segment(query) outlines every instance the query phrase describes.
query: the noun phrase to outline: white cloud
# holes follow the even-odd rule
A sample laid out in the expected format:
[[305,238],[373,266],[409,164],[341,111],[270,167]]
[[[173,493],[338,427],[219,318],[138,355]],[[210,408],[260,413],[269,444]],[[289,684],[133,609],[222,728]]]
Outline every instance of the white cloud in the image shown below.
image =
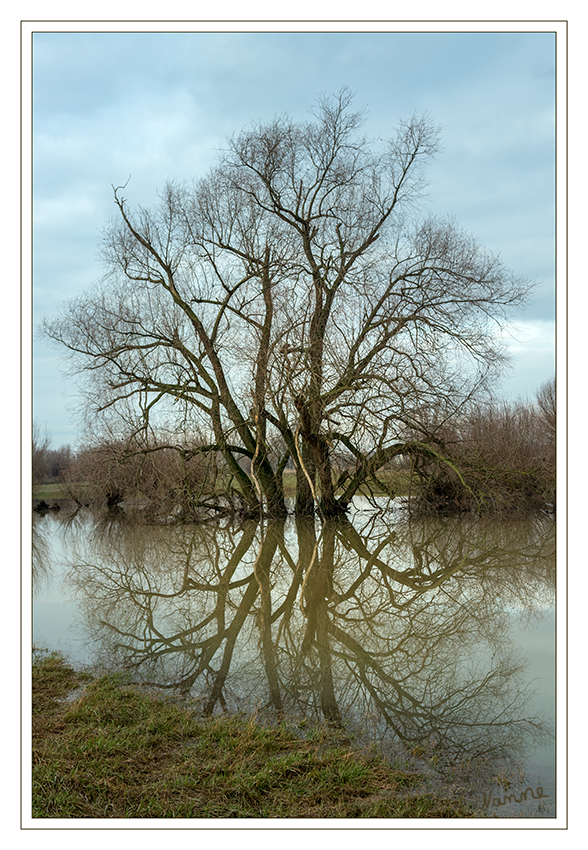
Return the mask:
[[541,384],[551,379],[555,374],[555,322],[538,320],[526,321],[522,320],[510,325],[503,335],[503,341],[512,358],[512,371],[505,378],[502,385],[502,395],[513,398],[533,399]]

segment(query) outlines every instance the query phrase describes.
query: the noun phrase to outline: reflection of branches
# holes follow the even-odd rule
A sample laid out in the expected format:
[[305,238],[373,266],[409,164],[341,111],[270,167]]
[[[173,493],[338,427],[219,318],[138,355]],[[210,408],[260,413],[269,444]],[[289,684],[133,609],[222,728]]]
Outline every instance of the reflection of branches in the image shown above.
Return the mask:
[[279,712],[296,708],[340,723],[373,712],[404,741],[434,741],[448,753],[504,753],[541,729],[526,713],[521,666],[511,652],[505,604],[529,611],[548,598],[553,576],[553,543],[551,526],[495,525],[452,520],[397,523],[392,533],[382,517],[362,527],[343,518],[317,526],[313,519],[297,519],[294,525],[275,520],[262,528],[251,522],[239,528],[207,526],[141,529],[139,538],[130,531],[107,529],[100,545],[92,538],[93,557],[75,552],[71,578],[85,599],[86,616],[96,639],[119,662],[164,687],[201,688],[207,714],[249,694],[254,703],[266,700]]
[[34,516],[32,527],[32,574],[33,594],[35,595],[39,593],[43,585],[49,578],[51,569],[49,557],[49,545],[47,525]]

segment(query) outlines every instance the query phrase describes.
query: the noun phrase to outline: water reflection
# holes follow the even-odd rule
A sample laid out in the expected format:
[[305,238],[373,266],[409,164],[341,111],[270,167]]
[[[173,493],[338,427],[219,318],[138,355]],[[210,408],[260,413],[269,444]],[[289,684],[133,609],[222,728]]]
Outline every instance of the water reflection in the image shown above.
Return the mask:
[[49,527],[34,520],[32,528],[32,585],[33,595],[36,596],[40,593],[49,581],[51,574],[51,563]]
[[199,697],[205,714],[258,706],[356,727],[366,723],[405,742],[435,747],[448,759],[491,754],[507,758],[520,755],[546,732],[540,718],[530,716],[523,664],[509,638],[509,615],[514,610],[531,618],[553,603],[555,558],[554,529],[552,522],[483,523],[466,518],[393,522],[389,516],[363,514],[324,523],[291,519],[263,524],[156,527],[136,526],[118,517],[93,518],[84,513],[59,521],[67,542],[69,571],[66,580],[76,591],[96,659],[134,671],[141,680]]

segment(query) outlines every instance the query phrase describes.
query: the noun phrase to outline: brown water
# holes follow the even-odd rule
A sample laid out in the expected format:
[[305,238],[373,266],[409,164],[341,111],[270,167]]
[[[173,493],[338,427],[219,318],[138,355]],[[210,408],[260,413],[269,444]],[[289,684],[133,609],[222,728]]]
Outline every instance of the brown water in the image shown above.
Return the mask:
[[64,651],[76,663],[127,669],[134,678],[193,698],[204,714],[241,710],[327,721],[345,727],[357,742],[375,742],[393,758],[408,756],[457,793],[466,792],[495,817],[555,817],[554,677],[555,530],[552,518],[487,522],[464,517],[410,520],[399,510],[378,513],[359,499],[350,518],[326,523],[292,519],[264,523],[144,526],[130,514],[100,515],[66,510],[34,518],[34,640]]

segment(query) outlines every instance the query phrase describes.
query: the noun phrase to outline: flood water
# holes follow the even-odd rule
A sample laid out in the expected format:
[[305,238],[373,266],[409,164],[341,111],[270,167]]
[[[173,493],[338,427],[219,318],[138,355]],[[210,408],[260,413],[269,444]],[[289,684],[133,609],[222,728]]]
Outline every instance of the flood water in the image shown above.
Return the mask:
[[126,669],[134,678],[192,698],[204,715],[225,711],[252,711],[324,721],[345,727],[356,743],[375,743],[393,759],[403,754],[444,784],[467,794],[492,817],[555,817],[555,525],[552,518],[484,522],[468,517],[409,519],[400,507],[380,513],[359,498],[349,516],[335,521],[296,520],[188,525],[144,525],[129,513],[101,514],[66,509],[33,518],[33,641],[63,651],[73,663]]

